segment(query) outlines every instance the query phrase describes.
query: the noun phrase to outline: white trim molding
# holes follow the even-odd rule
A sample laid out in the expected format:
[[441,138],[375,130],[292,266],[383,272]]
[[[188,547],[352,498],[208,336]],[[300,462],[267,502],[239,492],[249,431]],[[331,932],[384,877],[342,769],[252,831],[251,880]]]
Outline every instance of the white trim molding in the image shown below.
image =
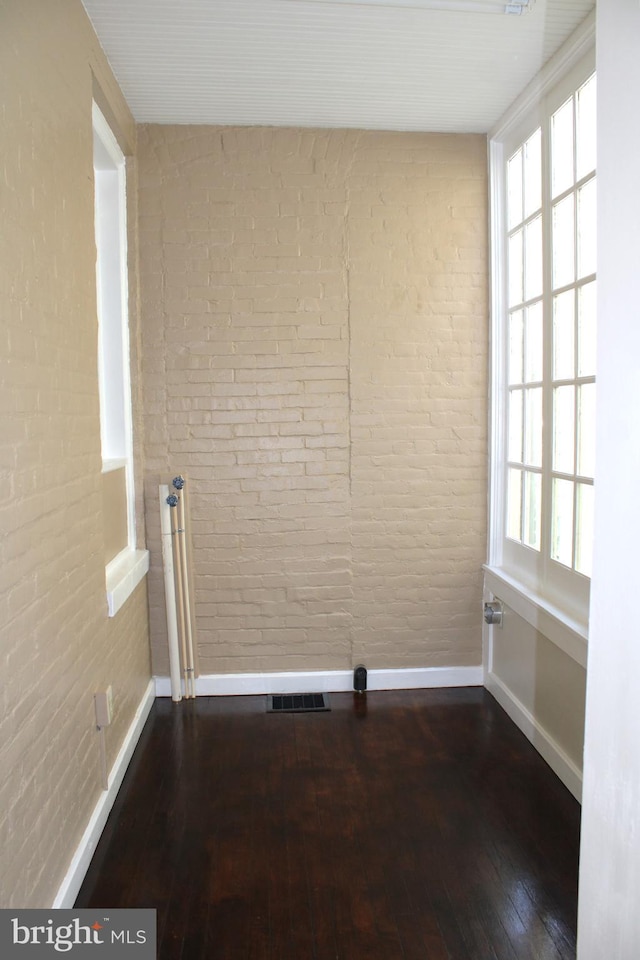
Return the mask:
[[489,140],[503,139],[521,124],[530,112],[535,109],[542,98],[586,55],[594,48],[596,36],[596,13],[595,8],[579,26],[569,38],[547,62],[535,77],[515,100],[499,120],[489,134]]
[[107,790],[102,792],[76,850],[73,856],[69,867],[52,905],[53,909],[71,909],[74,904],[104,828],[145,723],[155,700],[154,682],[150,680],[137,709],[109,775]]
[[[282,693],[343,692],[353,691],[353,670],[338,670],[334,671],[223,674],[205,675],[196,678],[196,694],[202,696],[260,695]],[[474,686],[483,686],[483,666],[393,669],[372,669],[367,672],[367,691]],[[171,697],[170,678],[163,676],[155,676],[156,697]]]
[[134,591],[148,572],[150,560],[148,550],[138,550],[126,548],[108,564],[105,571],[107,600],[109,617],[114,617]]
[[583,667],[586,668],[587,659],[588,627],[548,601],[527,588],[503,570],[485,564],[485,588],[497,599],[501,601]]
[[489,672],[485,678],[485,686],[512,720],[519,728],[575,798],[581,803],[582,791],[582,773],[558,743],[521,702],[495,674]]

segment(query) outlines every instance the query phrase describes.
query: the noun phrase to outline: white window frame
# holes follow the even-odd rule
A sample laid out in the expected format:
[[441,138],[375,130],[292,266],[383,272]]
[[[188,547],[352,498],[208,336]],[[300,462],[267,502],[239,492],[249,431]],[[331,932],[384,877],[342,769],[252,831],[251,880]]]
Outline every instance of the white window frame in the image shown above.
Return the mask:
[[96,248],[96,278],[98,321],[98,357],[102,467],[103,473],[125,468],[127,511],[127,546],[106,566],[105,573],[109,616],[114,617],[149,570],[149,551],[136,549],[136,523],[130,364],[128,299],[128,259],[126,201],[126,159],[111,128],[97,105],[93,102],[94,172]]
[[[507,340],[506,161],[535,130],[547,123],[551,115],[595,71],[595,18],[592,14],[513,105],[491,134],[489,140],[491,236],[491,305],[492,321],[491,344],[491,423],[488,563],[485,567],[488,588],[500,596],[537,628],[551,621],[556,625],[552,631],[555,642],[579,661],[586,661],[586,642],[588,631],[589,579],[532,549],[508,540],[505,534],[507,423],[506,414],[507,390]],[[545,314],[549,309],[550,285],[545,283]],[[543,178],[549,162],[543,146]],[[550,224],[546,222],[548,252]],[[552,473],[546,462],[545,473]],[[550,415],[546,406],[545,419]]]

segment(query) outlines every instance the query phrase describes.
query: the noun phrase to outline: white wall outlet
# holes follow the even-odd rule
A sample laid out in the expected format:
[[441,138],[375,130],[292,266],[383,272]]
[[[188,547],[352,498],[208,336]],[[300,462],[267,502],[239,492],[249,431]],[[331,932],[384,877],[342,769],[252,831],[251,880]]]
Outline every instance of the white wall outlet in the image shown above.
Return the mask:
[[111,724],[113,717],[113,694],[112,687],[110,684],[106,690],[95,692],[94,697],[97,726],[101,728]]

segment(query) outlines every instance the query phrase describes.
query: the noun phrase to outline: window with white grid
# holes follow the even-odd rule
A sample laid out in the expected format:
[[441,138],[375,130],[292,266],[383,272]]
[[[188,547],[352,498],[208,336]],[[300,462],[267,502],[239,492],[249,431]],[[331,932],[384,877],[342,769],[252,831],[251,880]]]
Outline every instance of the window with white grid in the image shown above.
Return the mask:
[[492,510],[495,562],[533,590],[572,613],[586,613],[591,562],[594,486],[596,315],[596,77],[582,66],[570,83],[566,80],[532,111],[529,123],[520,124],[520,135],[500,144],[501,170],[493,173],[501,194],[499,225],[503,237],[493,248],[500,250],[503,277],[493,333],[501,338],[500,367],[494,380],[494,402],[499,408],[493,418],[501,441],[494,445],[494,471],[499,476]]

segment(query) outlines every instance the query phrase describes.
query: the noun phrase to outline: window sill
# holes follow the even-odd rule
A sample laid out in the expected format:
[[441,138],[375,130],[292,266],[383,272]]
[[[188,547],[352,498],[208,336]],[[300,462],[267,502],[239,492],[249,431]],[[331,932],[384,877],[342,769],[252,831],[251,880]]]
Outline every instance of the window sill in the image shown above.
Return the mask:
[[500,568],[484,565],[485,579],[486,586],[495,596],[579,664],[586,669],[587,657],[588,626],[568,615],[564,611],[525,586]]
[[104,459],[102,463],[102,473],[104,474],[127,467],[127,458],[112,458],[110,459]]
[[126,548],[106,566],[106,583],[108,610],[109,617],[115,616],[146,575],[149,569],[149,552],[145,550],[135,550]]

